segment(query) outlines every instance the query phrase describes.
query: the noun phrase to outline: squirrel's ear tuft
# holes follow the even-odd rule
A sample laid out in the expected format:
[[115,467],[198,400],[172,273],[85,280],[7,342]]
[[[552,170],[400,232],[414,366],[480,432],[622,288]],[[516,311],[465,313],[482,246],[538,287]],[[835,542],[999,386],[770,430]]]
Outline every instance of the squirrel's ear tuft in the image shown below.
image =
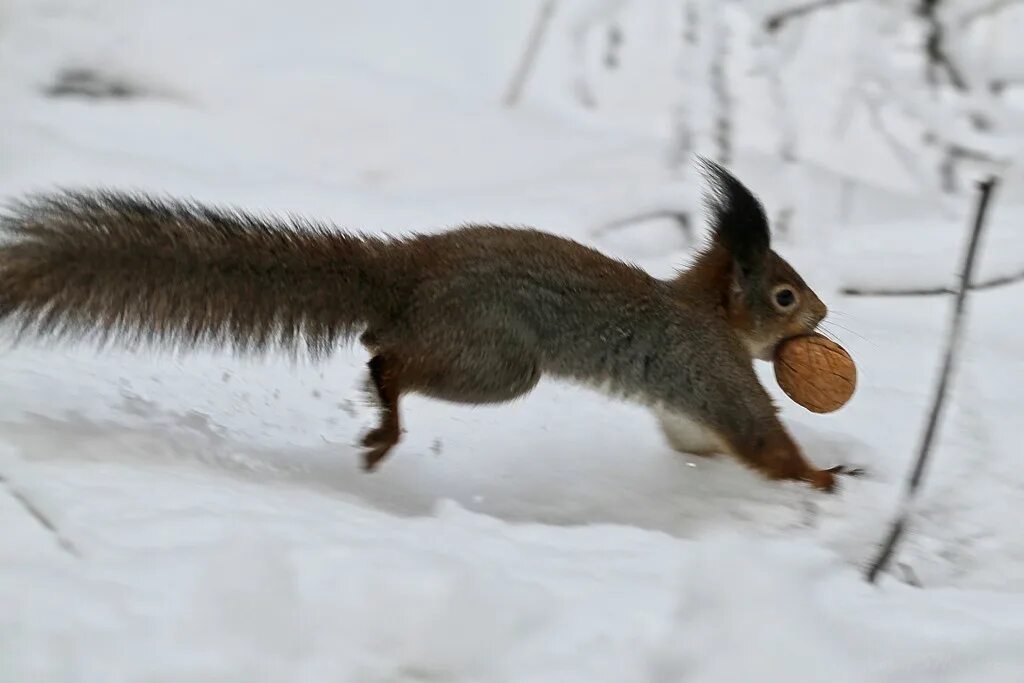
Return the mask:
[[746,275],[763,264],[770,248],[770,234],[767,218],[760,202],[747,187],[720,165],[704,157],[698,157],[697,164],[709,185],[707,196],[714,241],[729,252]]

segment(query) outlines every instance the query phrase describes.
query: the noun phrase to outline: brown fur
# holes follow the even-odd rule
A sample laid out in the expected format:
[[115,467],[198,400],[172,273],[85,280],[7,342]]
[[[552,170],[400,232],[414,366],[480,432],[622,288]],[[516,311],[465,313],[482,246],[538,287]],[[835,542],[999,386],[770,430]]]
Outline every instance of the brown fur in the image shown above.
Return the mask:
[[0,250],[0,318],[18,318],[22,333],[94,338],[102,342],[113,336],[125,344],[152,343],[188,348],[204,344],[229,346],[243,353],[276,347],[301,348],[316,356],[331,352],[337,341],[362,326],[366,290],[383,286],[370,264],[385,245],[380,240],[346,235],[322,225],[295,219],[287,223],[272,222],[239,211],[211,209],[198,204],[113,193],[67,193],[35,198],[17,205],[1,222],[6,238]]
[[[165,345],[183,349],[222,345],[246,353],[278,348],[321,356],[357,333],[371,353],[370,380],[381,407],[381,424],[365,437],[364,467],[375,469],[401,437],[400,396],[413,392],[445,400],[476,404],[505,402],[528,393],[544,374],[592,384],[687,417],[738,458],[772,478],[798,479],[831,490],[834,470],[820,470],[806,461],[776,416],[776,410],[754,372],[751,358],[762,357],[791,332],[814,329],[826,308],[789,265],[770,249],[767,223],[757,199],[723,168],[705,165],[713,186],[711,243],[690,268],[671,281],[658,280],[637,267],[610,258],[582,244],[534,230],[471,225],[440,234],[385,240],[342,232],[328,225],[298,219],[272,220],[231,209],[216,209],[189,202],[110,192],[68,192],[28,199],[0,219],[0,319],[16,320],[23,334]],[[783,308],[774,296],[784,286],[794,298]]]

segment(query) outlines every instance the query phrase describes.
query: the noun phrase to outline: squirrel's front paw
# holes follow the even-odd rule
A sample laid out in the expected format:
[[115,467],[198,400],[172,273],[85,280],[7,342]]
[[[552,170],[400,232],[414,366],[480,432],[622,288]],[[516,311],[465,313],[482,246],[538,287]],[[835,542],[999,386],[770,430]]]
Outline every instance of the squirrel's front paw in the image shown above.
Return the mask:
[[869,471],[865,468],[860,466],[842,465],[838,465],[827,469],[826,471],[836,474],[853,477],[859,477],[866,476]]
[[837,486],[836,475],[841,475],[855,477],[864,476],[867,472],[865,468],[846,465],[838,465],[822,470],[818,470],[813,472],[804,479],[816,488],[829,493],[835,493]]
[[815,488],[823,491],[829,493],[835,492],[836,486],[835,473],[830,469],[828,470],[815,470],[804,476],[804,480],[811,484]]

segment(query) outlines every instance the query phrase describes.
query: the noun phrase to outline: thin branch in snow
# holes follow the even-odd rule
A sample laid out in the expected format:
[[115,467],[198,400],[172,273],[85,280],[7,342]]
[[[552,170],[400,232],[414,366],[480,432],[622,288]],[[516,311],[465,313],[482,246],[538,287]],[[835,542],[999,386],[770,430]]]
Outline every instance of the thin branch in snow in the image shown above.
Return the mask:
[[959,25],[963,28],[967,27],[975,21],[982,18],[996,13],[1010,6],[1021,2],[1021,0],[991,0],[980,6],[964,12],[958,19]]
[[992,164],[999,163],[997,160],[979,151],[954,142],[944,146],[944,158],[940,168],[944,189],[950,192],[957,190],[956,166],[958,162],[966,160],[977,161]]
[[780,30],[786,22],[806,16],[819,10],[828,8],[857,1],[858,0],[818,0],[813,2],[808,2],[805,4],[793,6],[768,16],[764,21],[764,30],[770,33]]
[[11,481],[1,474],[0,480],[11,497],[42,527],[52,535],[61,549],[75,557],[82,557],[76,546],[62,534],[53,521],[22,491],[14,486]]
[[608,30],[606,47],[604,59],[605,67],[611,70],[618,68],[620,61],[619,52],[624,41],[624,35],[622,30],[618,23],[612,23]]
[[694,91],[701,81],[694,67],[698,53],[700,15],[696,0],[687,0],[684,5],[684,14],[681,39],[681,46],[677,62],[677,79],[683,86],[672,109],[672,133],[669,154],[669,165],[681,177],[685,177],[688,164],[696,148],[694,125],[694,112],[698,108]]
[[733,134],[732,113],[734,102],[730,92],[726,69],[729,36],[724,19],[720,14],[715,14],[713,25],[709,26],[709,35],[705,38],[713,41],[709,78],[715,108],[714,115],[714,138],[717,155],[716,161],[727,166],[731,164],[733,153]]
[[679,90],[672,111],[672,133],[667,156],[669,166],[680,181],[685,181],[687,165],[696,153],[727,165],[733,154],[733,120],[734,100],[728,79],[729,43],[729,31],[721,3],[711,0],[687,0],[683,6],[682,33],[676,71]]
[[925,50],[928,61],[928,68],[927,73],[928,79],[933,85],[937,83],[937,74],[941,71],[945,73],[950,83],[955,88],[962,91],[967,89],[967,83],[959,67],[954,64],[945,46],[945,38],[946,30],[938,14],[938,7],[941,0],[920,0],[919,13],[928,26],[925,42]]
[[[881,112],[880,98],[868,96],[864,98],[871,122],[880,134],[903,167],[912,175],[922,189],[929,189],[934,187],[934,183],[929,180],[927,172],[922,169],[915,156],[904,144],[900,139],[891,132],[885,122]],[[947,213],[951,213],[950,208],[946,205],[944,197],[938,196],[939,206],[944,209]]]
[[574,68],[573,85],[574,94],[581,105],[588,108],[596,108],[597,102],[589,82],[587,66],[587,39],[595,25],[603,21],[610,20],[630,0],[589,0],[584,14],[571,24],[569,31],[570,43],[572,51],[572,59]]
[[519,65],[510,84],[504,100],[506,106],[511,107],[516,105],[520,97],[526,81],[533,67],[547,31],[558,0],[544,0],[539,10],[525,50]]
[[[796,209],[795,189],[799,184],[793,181],[797,163],[797,128],[794,121],[786,88],[783,79],[783,48],[776,34],[765,34],[756,41],[758,69],[767,80],[770,101],[772,106],[771,119],[777,122],[778,136],[777,150],[782,166],[782,172],[786,177],[781,184],[783,192],[779,207],[772,222],[774,230],[784,239],[788,239],[788,234]],[[796,34],[800,32],[793,31],[789,34]]]
[[615,219],[598,226],[590,233],[595,237],[599,237],[631,224],[663,218],[671,219],[677,223],[689,243],[693,243],[694,239],[690,215],[684,211],[665,208],[632,214],[626,217]]
[[921,588],[922,584],[916,574],[911,565],[904,563],[898,563],[897,567],[899,568],[903,576],[905,583],[916,588]]
[[[912,173],[917,163],[904,144],[888,133],[879,114],[879,108],[883,102],[897,106],[902,114],[911,119],[924,129],[923,145],[935,147],[942,158],[938,170],[946,191],[954,189],[956,178],[956,164],[964,159],[1000,165],[1010,164],[1018,145],[1015,138],[994,135],[990,129],[993,119],[989,116],[977,116],[980,98],[969,91],[957,91],[953,106],[936,107],[934,97],[925,97],[916,84],[883,63],[873,64],[870,82],[877,91],[863,94],[863,98],[871,109],[872,119],[894,151],[902,151],[900,160]],[[923,173],[915,173],[922,187],[930,187],[935,183],[923,180]]]
[[937,432],[949,387],[950,380],[959,348],[967,299],[981,236],[990,199],[997,182],[993,176],[979,183],[979,199],[974,223],[964,259],[941,370],[924,436],[904,493],[900,511],[895,519],[878,555],[866,573],[866,580],[873,584],[881,572],[885,570],[907,525],[911,506],[919,489]]
[[[841,290],[843,295],[872,297],[901,296],[926,296],[952,294],[956,294],[957,290],[949,287],[917,288],[869,288],[849,287]],[[1024,282],[1024,269],[1019,272],[1009,275],[992,278],[973,283],[967,288],[972,291],[985,290],[1017,283]]]

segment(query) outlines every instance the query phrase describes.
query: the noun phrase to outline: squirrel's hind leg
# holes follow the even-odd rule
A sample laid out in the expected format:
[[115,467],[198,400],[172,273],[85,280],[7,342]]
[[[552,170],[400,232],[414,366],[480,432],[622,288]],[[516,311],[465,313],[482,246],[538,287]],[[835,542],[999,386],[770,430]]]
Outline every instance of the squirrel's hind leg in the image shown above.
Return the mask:
[[398,372],[398,365],[394,360],[383,354],[379,354],[372,357],[368,364],[371,385],[377,396],[381,411],[381,420],[379,426],[370,431],[362,440],[362,444],[365,448],[363,466],[366,471],[373,471],[400,439],[401,433],[399,414],[399,398],[401,393]]
[[429,328],[421,332],[416,344],[389,344],[378,350],[369,363],[370,377],[381,407],[381,424],[364,437],[363,444],[366,448],[364,466],[367,471],[372,471],[400,439],[399,399],[402,394],[412,392],[437,399],[466,404],[490,404],[507,402],[527,393],[535,387],[541,376],[539,356],[526,339],[500,327],[482,326],[461,329],[457,343],[430,334]]

